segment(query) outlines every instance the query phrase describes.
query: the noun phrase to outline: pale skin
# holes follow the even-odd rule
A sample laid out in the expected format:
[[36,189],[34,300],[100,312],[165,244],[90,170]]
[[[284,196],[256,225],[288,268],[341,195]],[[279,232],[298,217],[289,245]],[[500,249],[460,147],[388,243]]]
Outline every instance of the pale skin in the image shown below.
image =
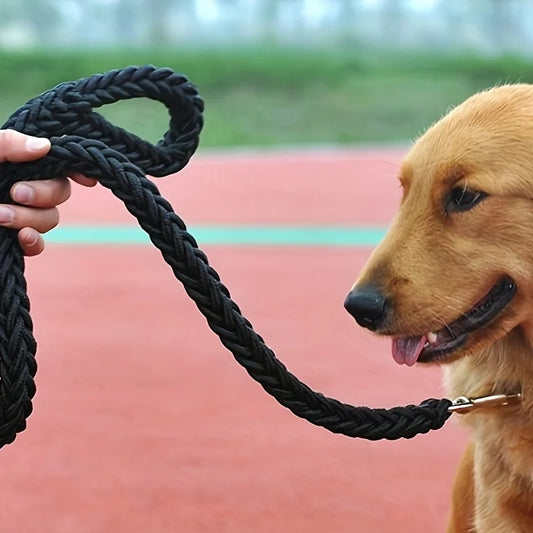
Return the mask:
[[[57,206],[64,202],[71,196],[71,181],[90,187],[95,185],[97,181],[79,174],[73,174],[68,177],[28,182],[22,181],[17,183],[10,189],[10,195],[15,204],[0,204],[0,226],[6,227],[18,230],[18,239],[25,256],[34,256],[39,254],[45,249],[44,240],[42,235],[56,226],[59,222],[59,213]],[[0,130],[0,163],[8,161],[13,162],[23,162],[36,160],[46,155],[51,147],[49,139],[28,136],[13,130]]]

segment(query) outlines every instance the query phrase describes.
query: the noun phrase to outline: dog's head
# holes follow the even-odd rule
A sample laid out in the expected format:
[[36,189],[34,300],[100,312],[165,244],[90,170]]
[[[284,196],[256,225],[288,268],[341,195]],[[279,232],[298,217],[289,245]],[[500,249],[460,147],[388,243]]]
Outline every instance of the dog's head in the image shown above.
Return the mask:
[[532,337],[533,329],[533,85],[507,85],[474,95],[435,124],[415,143],[402,164],[399,179],[404,192],[399,209],[384,239],[371,256],[346,300],[345,306],[360,324],[376,332],[393,338],[393,356],[398,363],[413,364],[417,362],[450,362],[490,345],[519,325]]

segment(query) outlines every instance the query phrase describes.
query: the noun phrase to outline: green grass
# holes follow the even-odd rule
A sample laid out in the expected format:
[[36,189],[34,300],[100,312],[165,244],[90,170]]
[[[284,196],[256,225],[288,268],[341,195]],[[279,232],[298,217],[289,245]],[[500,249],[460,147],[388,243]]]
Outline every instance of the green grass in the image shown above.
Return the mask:
[[[0,114],[6,118],[28,99],[60,82],[131,64],[153,64],[170,67],[187,75],[198,87],[206,103],[206,124],[201,143],[201,147],[228,147],[233,146],[404,141],[412,138],[445,113],[450,106],[457,104],[476,91],[502,82],[533,81],[533,63],[514,57],[493,59],[470,56],[382,55],[346,50],[308,50],[264,48],[248,50],[243,49],[148,51],[123,50],[99,52],[52,52],[0,53]],[[153,141],[159,139],[167,124],[165,109],[153,102],[137,100],[104,107],[102,113],[113,121]]]

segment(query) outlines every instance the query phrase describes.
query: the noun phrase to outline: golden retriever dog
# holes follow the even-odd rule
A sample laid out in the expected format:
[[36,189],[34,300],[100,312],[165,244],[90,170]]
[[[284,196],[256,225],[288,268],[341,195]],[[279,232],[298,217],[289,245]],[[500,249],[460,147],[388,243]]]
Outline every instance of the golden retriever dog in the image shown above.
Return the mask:
[[519,406],[478,409],[460,418],[469,429],[471,439],[457,472],[448,532],[509,533],[533,533],[533,85],[517,84],[497,87],[472,96],[428,129],[415,143],[404,160],[399,175],[403,195],[398,211],[384,239],[374,251],[345,301],[345,306],[360,325],[392,339],[392,356],[397,363],[407,365],[436,363],[444,366],[447,393],[450,398],[522,393],[522,400]]

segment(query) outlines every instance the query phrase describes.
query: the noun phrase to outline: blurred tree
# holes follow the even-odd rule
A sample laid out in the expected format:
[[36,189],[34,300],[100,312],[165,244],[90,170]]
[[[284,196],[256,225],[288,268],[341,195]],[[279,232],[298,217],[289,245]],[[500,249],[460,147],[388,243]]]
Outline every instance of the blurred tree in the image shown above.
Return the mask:
[[389,41],[394,40],[401,43],[404,28],[403,19],[406,7],[405,0],[381,0],[381,15],[382,39],[385,41]]
[[167,29],[167,22],[168,12],[174,2],[171,0],[152,0],[147,3],[148,19],[146,22],[148,29],[148,37],[151,44],[160,45],[166,45],[171,41],[169,33]]
[[[166,46],[179,39],[180,28],[195,20],[195,0],[181,0],[177,2],[174,0],[151,0],[146,2],[147,12],[148,17],[146,21],[148,38],[151,45],[162,46]],[[172,27],[172,22],[174,13],[179,24]]]
[[338,23],[341,30],[341,37],[343,41],[349,44],[356,42],[358,35],[358,26],[361,4],[361,0],[340,0],[338,16]]
[[111,13],[112,23],[111,27],[114,34],[113,39],[116,42],[126,46],[135,45],[138,38],[138,33],[136,29],[139,11],[139,0],[116,0],[114,5],[110,10],[109,6],[105,6],[105,11],[101,14]]
[[58,2],[53,0],[19,0],[19,2],[9,2],[14,8],[16,5],[19,18],[25,20],[31,28],[33,41],[40,46],[45,45],[53,45],[55,32],[60,31],[60,24],[62,20]]
[[271,0],[267,2],[262,2],[261,17],[264,23],[263,33],[266,40],[274,42],[278,41],[279,34],[281,13],[283,8],[284,0]]
[[517,2],[510,0],[489,0],[487,6],[488,11],[487,16],[486,32],[488,32],[487,39],[492,48],[499,49],[513,47],[513,42],[516,42],[518,36],[516,32],[520,32],[520,24],[515,18]]

